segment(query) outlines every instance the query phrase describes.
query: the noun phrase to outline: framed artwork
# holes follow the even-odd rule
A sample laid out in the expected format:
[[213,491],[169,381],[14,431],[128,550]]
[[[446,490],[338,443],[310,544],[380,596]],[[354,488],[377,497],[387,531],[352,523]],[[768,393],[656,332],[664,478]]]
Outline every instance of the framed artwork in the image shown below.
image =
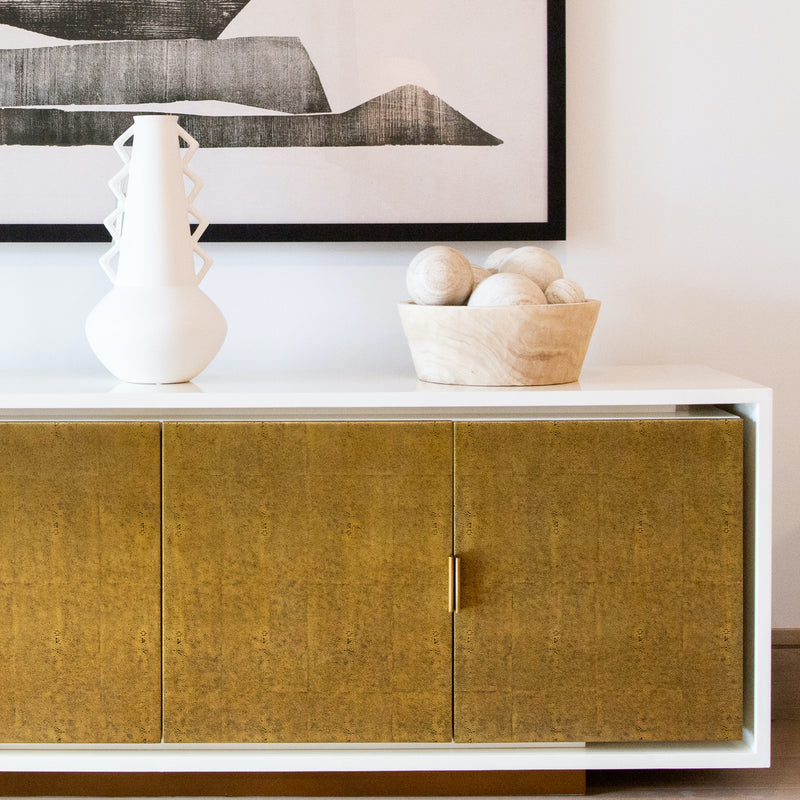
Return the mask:
[[565,0],[313,0],[0,0],[0,241],[100,241],[109,238],[102,222],[115,203],[107,182],[121,166],[111,143],[132,124],[134,114],[172,113],[201,146],[191,165],[205,184],[195,204],[211,222],[203,241],[553,240],[565,238]]

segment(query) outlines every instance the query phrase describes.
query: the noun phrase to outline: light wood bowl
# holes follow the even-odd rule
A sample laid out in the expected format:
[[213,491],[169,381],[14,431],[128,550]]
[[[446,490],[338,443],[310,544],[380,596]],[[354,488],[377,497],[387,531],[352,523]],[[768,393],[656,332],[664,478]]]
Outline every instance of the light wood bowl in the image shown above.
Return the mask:
[[488,386],[527,386],[569,383],[578,380],[599,312],[600,301],[588,300],[584,303],[480,307],[458,306],[425,306],[408,303],[398,304],[401,322],[408,341],[415,369],[420,380],[446,384]]

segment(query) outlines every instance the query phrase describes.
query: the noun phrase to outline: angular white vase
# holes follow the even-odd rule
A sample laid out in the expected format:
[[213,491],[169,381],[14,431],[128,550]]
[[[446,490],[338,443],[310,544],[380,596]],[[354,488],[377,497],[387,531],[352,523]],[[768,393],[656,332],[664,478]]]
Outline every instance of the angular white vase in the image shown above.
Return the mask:
[[[132,383],[163,384],[189,381],[205,369],[218,352],[228,331],[224,315],[198,286],[213,262],[197,244],[208,223],[192,205],[203,184],[187,167],[199,144],[182,129],[173,115],[135,115],[133,125],[113,143],[125,166],[108,182],[118,199],[117,207],[104,221],[114,240],[111,248],[99,261],[115,286],[88,315],[85,332],[93,351],[108,370],[120,380]],[[124,146],[133,136],[130,157]],[[193,235],[190,229],[191,220],[198,222]],[[180,140],[188,145],[181,154]],[[192,186],[187,197],[186,178]]]

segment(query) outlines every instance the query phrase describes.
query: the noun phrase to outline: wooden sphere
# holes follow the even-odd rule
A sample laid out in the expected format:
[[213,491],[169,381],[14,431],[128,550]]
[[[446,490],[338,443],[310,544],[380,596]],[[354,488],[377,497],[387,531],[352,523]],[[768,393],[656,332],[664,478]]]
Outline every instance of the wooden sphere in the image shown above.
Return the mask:
[[501,264],[500,271],[522,274],[532,280],[544,291],[553,281],[563,277],[563,271],[559,261],[547,250],[533,246],[526,246],[517,249],[505,258]]
[[493,273],[499,271],[504,259],[514,251],[514,247],[505,247],[493,251],[487,258],[484,265],[487,270]]
[[412,300],[419,305],[462,305],[467,299],[473,287],[473,274],[471,262],[459,251],[450,247],[437,245],[424,249],[412,259],[407,272],[407,287]]
[[469,300],[468,305],[473,306],[538,305],[547,303],[546,297],[540,288],[532,281],[522,274],[501,272],[489,276],[476,287]]
[[487,268],[472,264],[473,280],[472,291],[484,280],[493,274]]
[[585,302],[586,298],[581,286],[576,281],[566,278],[561,278],[552,282],[545,291],[545,295],[549,304],[554,304],[578,303]]

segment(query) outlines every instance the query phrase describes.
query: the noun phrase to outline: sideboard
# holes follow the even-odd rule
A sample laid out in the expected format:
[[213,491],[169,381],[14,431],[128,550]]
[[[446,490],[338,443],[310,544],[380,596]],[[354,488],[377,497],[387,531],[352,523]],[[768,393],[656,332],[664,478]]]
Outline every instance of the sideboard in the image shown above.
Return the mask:
[[135,387],[97,376],[0,376],[0,656],[0,770],[82,772],[347,772],[758,767],[769,765],[770,662],[771,390],[700,365],[586,369],[578,384],[506,389],[438,386],[403,376],[203,375],[190,385]]

